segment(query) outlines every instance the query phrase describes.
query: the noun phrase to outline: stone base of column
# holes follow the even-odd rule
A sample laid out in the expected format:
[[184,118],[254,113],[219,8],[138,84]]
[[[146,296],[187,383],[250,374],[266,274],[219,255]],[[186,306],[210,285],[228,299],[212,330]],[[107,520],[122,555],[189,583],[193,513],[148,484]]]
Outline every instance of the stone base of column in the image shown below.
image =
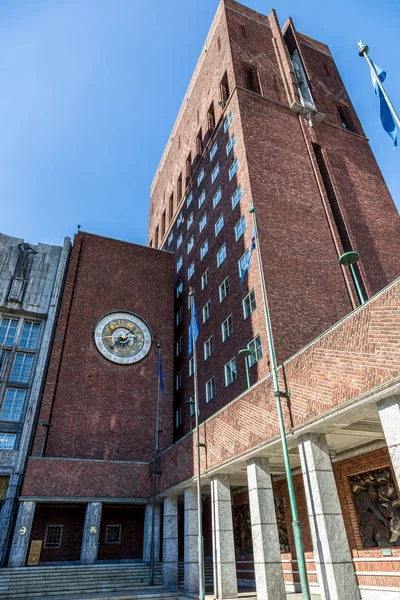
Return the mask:
[[9,567],[20,567],[25,566],[29,547],[29,543],[34,516],[36,503],[33,501],[25,501],[20,503],[11,552],[9,562]]

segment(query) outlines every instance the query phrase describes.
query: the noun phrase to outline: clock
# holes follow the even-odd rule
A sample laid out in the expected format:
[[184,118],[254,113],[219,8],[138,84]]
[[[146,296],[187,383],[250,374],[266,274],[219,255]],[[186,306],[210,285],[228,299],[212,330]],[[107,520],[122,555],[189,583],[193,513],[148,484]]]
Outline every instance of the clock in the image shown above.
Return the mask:
[[95,344],[100,353],[107,359],[112,362],[123,365],[132,364],[140,361],[147,355],[150,349],[152,340],[152,335],[149,327],[146,322],[134,313],[114,311],[100,318],[95,327],[94,334],[94,338]]

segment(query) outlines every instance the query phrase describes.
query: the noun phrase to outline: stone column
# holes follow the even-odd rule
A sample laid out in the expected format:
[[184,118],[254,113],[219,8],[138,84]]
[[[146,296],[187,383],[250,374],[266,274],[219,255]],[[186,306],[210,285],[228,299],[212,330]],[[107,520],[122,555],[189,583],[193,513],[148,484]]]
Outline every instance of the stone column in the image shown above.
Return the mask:
[[319,585],[323,600],[359,600],[360,595],[356,580],[334,476],[332,466],[325,435],[313,434],[308,434],[299,438],[299,448],[310,526]]
[[286,596],[280,550],[279,538],[276,518],[275,505],[272,487],[272,481],[267,458],[259,457],[250,459],[247,463],[248,484],[253,550],[257,595],[258,600],[286,600]]
[[[145,508],[144,527],[143,556],[143,562],[150,562],[151,556],[152,519],[152,503],[148,503]],[[159,563],[160,557],[160,504],[155,504],[155,515],[154,538],[154,561]]]
[[377,407],[382,426],[389,452],[393,469],[398,485],[400,485],[400,396],[396,395],[378,402]]
[[25,501],[20,503],[14,534],[9,563],[9,567],[20,567],[25,566],[28,552],[31,532],[34,516],[36,503],[33,501]]
[[81,564],[92,564],[96,561],[97,557],[99,541],[102,509],[102,502],[89,502],[87,505],[85,517],[83,536],[82,540],[80,560]]
[[195,593],[199,591],[198,546],[198,539],[197,488],[191,487],[184,490],[184,581],[185,591],[189,593]]
[[232,514],[231,497],[229,480],[229,476],[218,476],[211,479],[212,505],[213,551],[214,573],[214,593],[216,599],[234,598],[238,596],[236,569]]
[[177,496],[167,496],[164,501],[163,540],[163,578],[164,586],[168,588],[178,588],[178,502]]

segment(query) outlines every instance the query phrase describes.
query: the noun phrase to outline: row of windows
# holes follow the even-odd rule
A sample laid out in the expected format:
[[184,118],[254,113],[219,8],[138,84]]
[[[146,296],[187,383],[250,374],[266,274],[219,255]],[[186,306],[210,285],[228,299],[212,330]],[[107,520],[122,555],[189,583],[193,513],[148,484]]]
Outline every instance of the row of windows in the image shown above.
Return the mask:
[[[259,334],[246,346],[252,353],[246,358],[250,367],[257,363],[263,356],[262,351],[261,338]],[[236,357],[232,357],[224,366],[224,377],[225,387],[227,387],[237,380],[237,376]],[[205,384],[205,392],[206,404],[215,398],[216,394],[215,376],[212,376]],[[175,426],[178,427],[183,423],[183,407],[176,409],[175,420]],[[205,361],[212,353],[212,337],[204,345]],[[191,396],[188,402],[190,409],[190,414],[193,415],[195,411],[194,396]],[[181,370],[177,376],[177,386],[181,387],[183,376]],[[193,374],[193,367],[190,369],[190,365],[193,359],[189,362],[189,374]]]

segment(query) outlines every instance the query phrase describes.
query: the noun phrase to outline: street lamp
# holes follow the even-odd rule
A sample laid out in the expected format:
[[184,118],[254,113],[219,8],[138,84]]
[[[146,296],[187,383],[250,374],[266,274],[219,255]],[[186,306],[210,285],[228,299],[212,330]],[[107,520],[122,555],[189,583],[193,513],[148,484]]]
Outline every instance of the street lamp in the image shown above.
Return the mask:
[[239,355],[244,357],[245,359],[246,371],[247,385],[247,389],[251,388],[249,372],[248,357],[253,354],[253,351],[248,348],[246,348],[238,351]]
[[365,303],[364,295],[363,295],[358,278],[353,265],[359,261],[360,257],[359,253],[355,251],[349,251],[340,256],[339,261],[340,265],[348,265],[350,269],[357,291],[361,304]]

